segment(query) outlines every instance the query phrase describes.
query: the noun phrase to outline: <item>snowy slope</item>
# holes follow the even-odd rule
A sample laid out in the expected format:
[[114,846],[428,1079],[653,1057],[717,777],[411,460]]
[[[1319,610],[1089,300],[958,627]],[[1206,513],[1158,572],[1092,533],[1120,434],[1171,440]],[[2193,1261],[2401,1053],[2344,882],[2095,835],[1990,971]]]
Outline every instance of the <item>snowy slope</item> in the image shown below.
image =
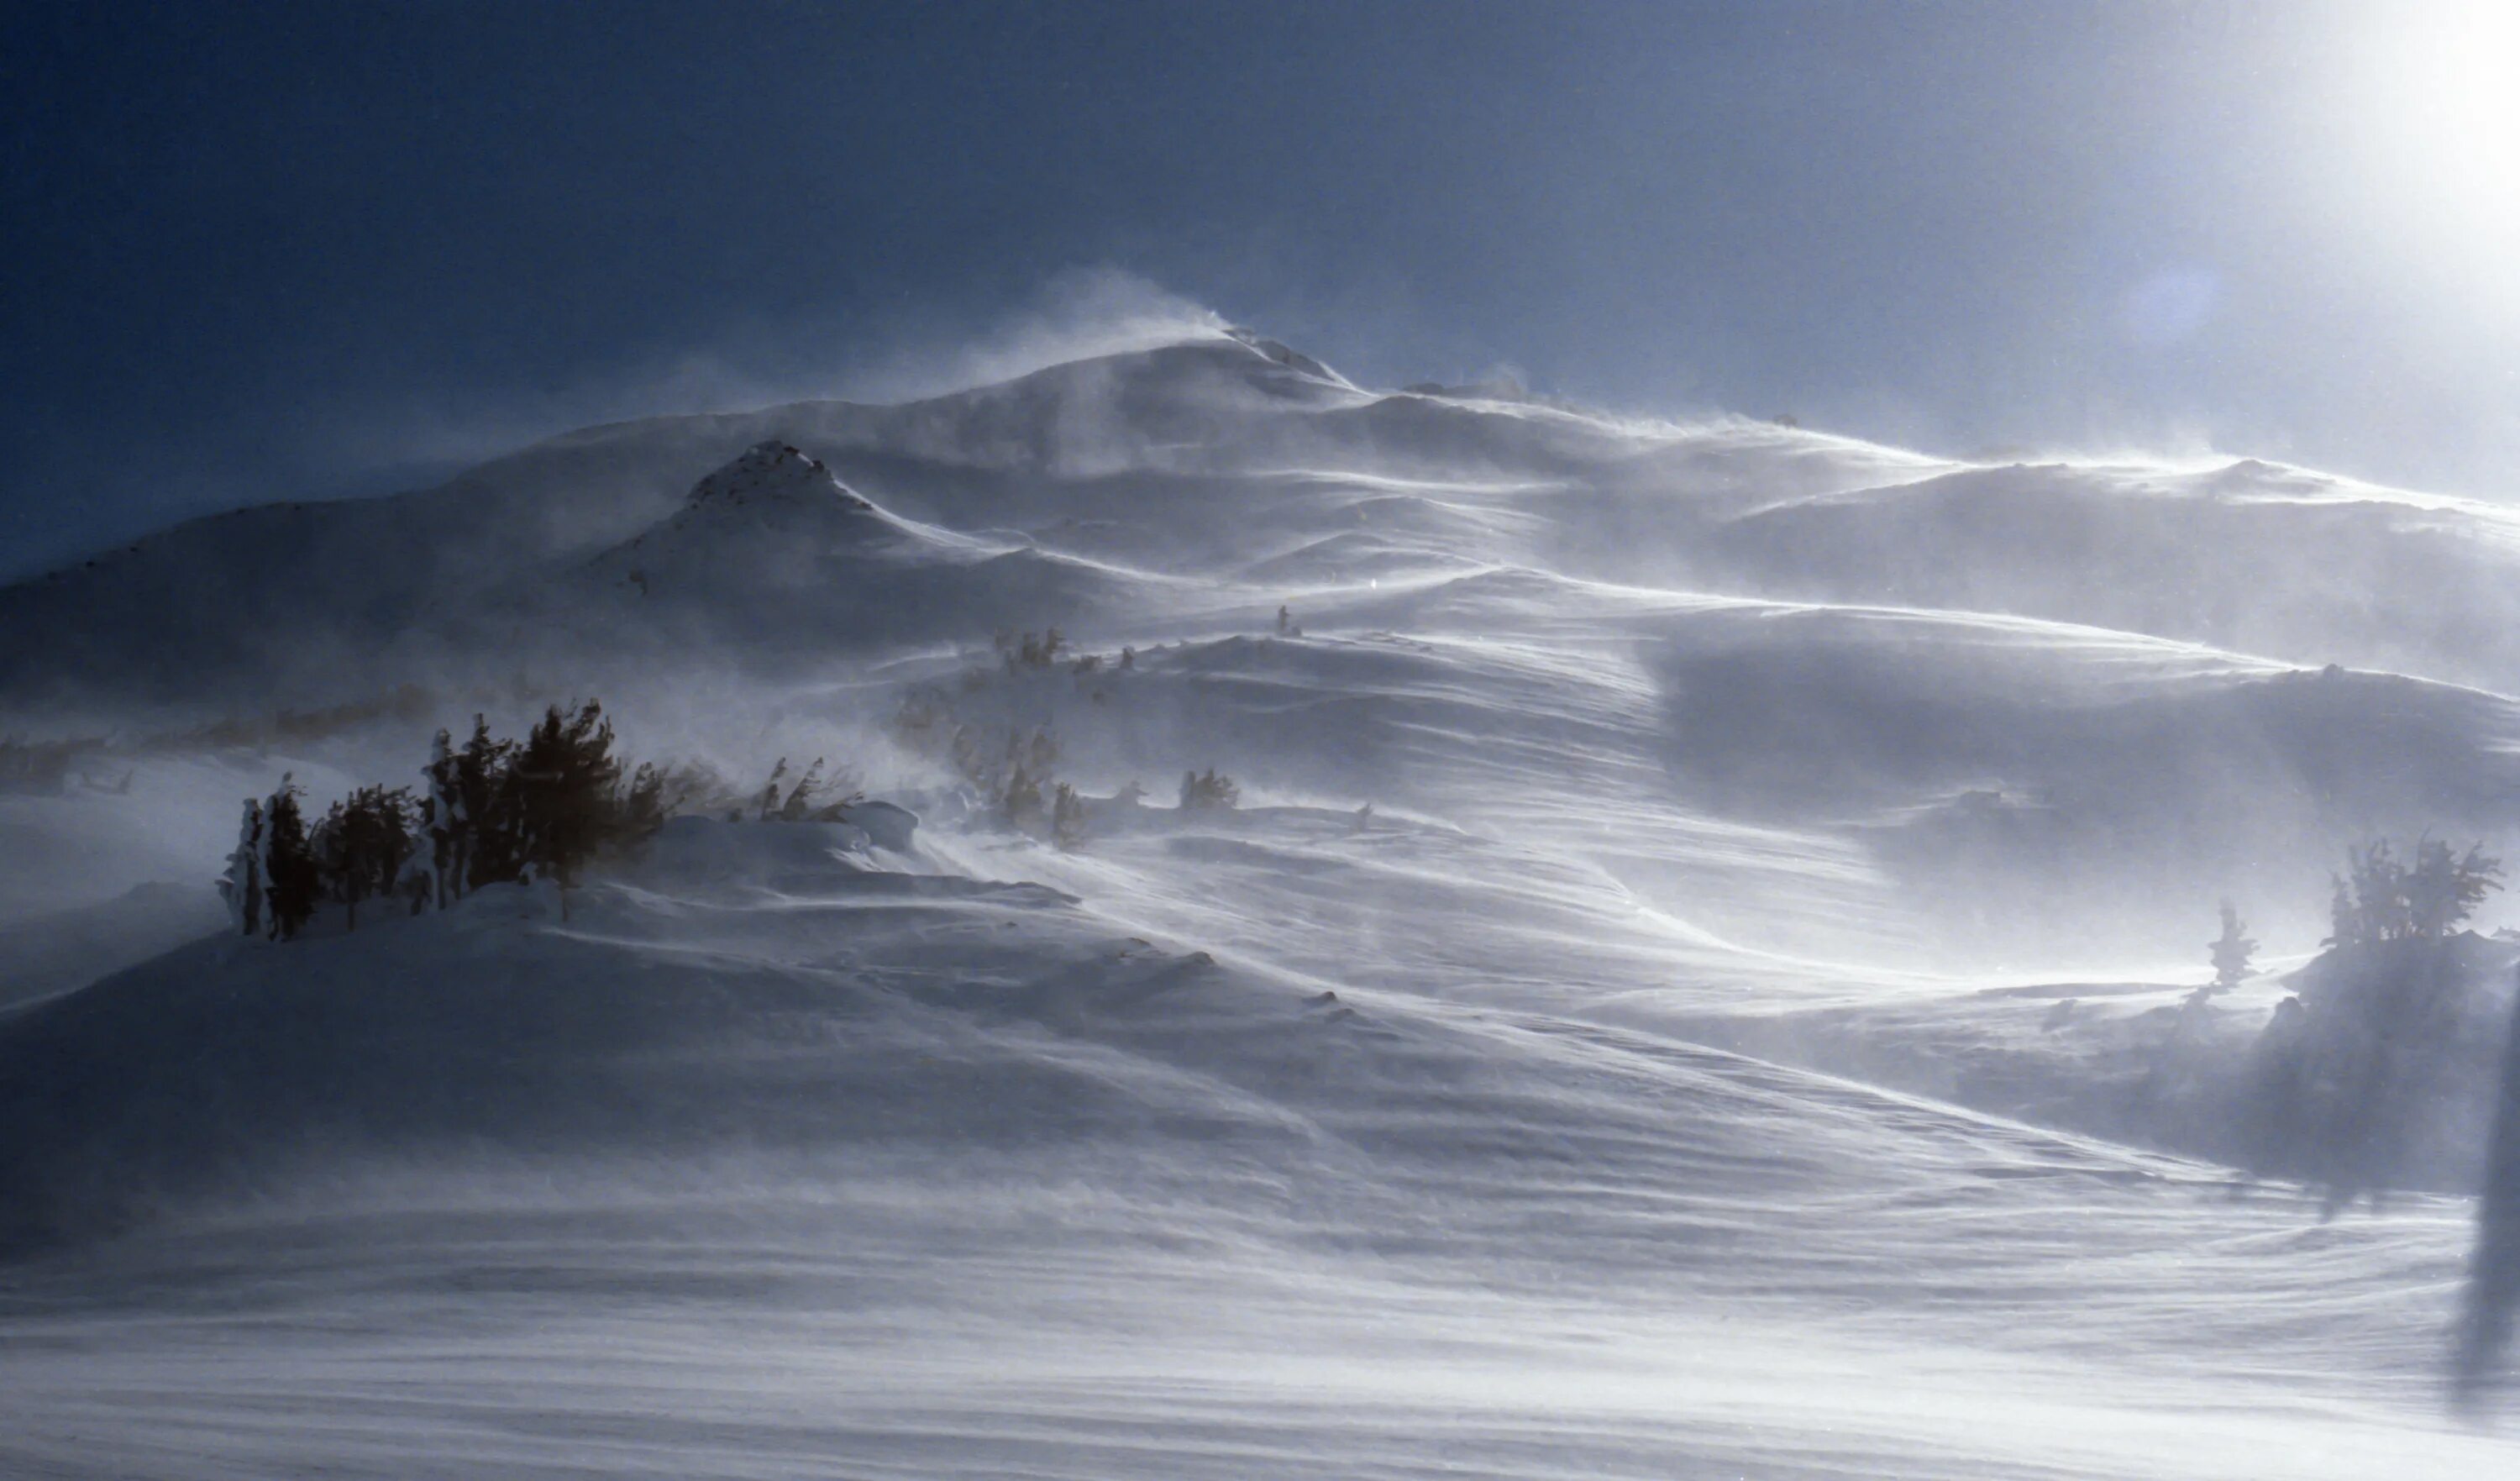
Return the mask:
[[[1611,419],[1493,385],[1375,392],[1272,340],[1221,333],[890,408],[828,402],[588,428],[398,499],[241,512],[0,595],[0,734],[85,737],[64,781],[0,790],[0,977],[45,986],[0,993],[0,1471],[68,1475],[1742,1475],[1798,1477],[2504,1475],[2520,1450],[2441,1419],[2438,1380],[2471,1218],[2460,1198],[2421,1192],[2321,1224],[2316,1200],[2136,1141],[2213,1144],[2128,1112],[2229,895],[2282,968],[2314,950],[2340,847],[2375,832],[2520,843],[2520,681],[2500,604],[2520,565],[2503,512],[2251,463],[1974,467],[1769,424]],[[315,796],[414,776],[430,729],[599,693],[637,756],[702,758],[749,787],[779,759],[827,755],[923,815],[912,851],[855,851],[849,830],[683,820],[649,858],[573,898],[500,888],[449,913],[279,946],[201,938],[62,997],[51,992],[201,926],[135,885],[214,876],[242,797],[292,772]],[[1055,850],[988,814],[953,755],[1041,731],[1088,804],[1083,846]],[[2215,1031],[2244,1039],[2287,989],[2270,974],[2216,1004]],[[1177,812],[1176,779],[1213,766],[1240,782],[1238,811]],[[1002,659],[992,635],[1060,628],[1070,648],[1048,667]]]
[[[2464,1233],[2457,1209],[2428,1204],[2320,1233],[2283,1198],[2232,1202],[2214,1172],[1628,1031],[1352,988],[1328,1005],[1283,974],[1137,940],[1053,890],[866,871],[811,826],[681,824],[645,871],[586,891],[562,925],[548,896],[502,890],[453,914],[282,950],[203,945],[16,1020],[0,1046],[13,1238],[68,1236],[147,1208],[143,1234],[22,1262],[13,1280],[8,1453],[38,1473],[608,1473],[1185,1475],[1352,1468],[1367,1452],[1404,1472],[1453,1453],[1488,1474],[2020,1475],[2354,1477],[2388,1456],[2435,1474],[2491,1474],[2509,1452],[2423,1418],[2437,1329]],[[227,1332],[314,1322],[306,1336],[242,1356]],[[183,1396],[135,1412],[119,1397],[145,1388]],[[146,1095],[99,1080],[145,1071]]]

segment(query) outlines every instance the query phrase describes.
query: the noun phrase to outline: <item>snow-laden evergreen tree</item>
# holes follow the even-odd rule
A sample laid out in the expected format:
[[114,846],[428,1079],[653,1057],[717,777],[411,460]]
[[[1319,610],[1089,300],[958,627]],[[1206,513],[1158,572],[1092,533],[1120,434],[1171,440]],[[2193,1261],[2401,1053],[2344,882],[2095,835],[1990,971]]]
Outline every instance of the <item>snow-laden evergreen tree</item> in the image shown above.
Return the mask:
[[263,807],[260,799],[245,798],[239,839],[229,858],[227,872],[220,881],[221,891],[228,905],[232,927],[237,934],[250,937],[260,932],[263,907],[264,830]]

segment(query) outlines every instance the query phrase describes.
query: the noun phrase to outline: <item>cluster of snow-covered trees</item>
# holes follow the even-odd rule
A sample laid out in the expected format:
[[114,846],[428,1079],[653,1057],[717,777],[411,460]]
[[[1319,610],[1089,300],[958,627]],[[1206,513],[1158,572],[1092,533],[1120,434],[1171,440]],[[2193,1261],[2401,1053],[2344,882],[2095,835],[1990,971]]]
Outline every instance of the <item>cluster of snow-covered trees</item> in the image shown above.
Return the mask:
[[[950,766],[979,796],[985,806],[1012,827],[1068,849],[1080,846],[1088,835],[1094,802],[1057,775],[1063,747],[1050,725],[1009,725],[1000,720],[966,720],[959,715],[955,692],[973,693],[989,686],[993,673],[983,666],[964,669],[959,686],[922,685],[908,692],[890,725],[895,738]],[[1063,671],[1074,676],[1097,704],[1109,700],[1105,678],[1136,671],[1138,652],[1125,647],[1108,663],[1101,654],[1076,652],[1058,627],[1040,632],[1000,630],[993,639],[1002,679],[1020,685],[1038,676]],[[1179,803],[1185,812],[1232,810],[1238,804],[1239,789],[1234,780],[1211,769],[1184,773]],[[1146,794],[1134,781],[1103,805],[1128,808]]]
[[[2501,887],[2502,864],[2478,845],[2462,850],[2426,836],[2403,857],[2384,839],[2350,849],[2344,870],[2334,877],[2328,949],[2294,978],[2296,993],[2282,1000],[2249,1051],[2230,1112],[2244,1160],[2257,1171],[2298,1177],[2326,1189],[2332,1207],[2364,1190],[2442,1184],[2460,1176],[2495,1099],[2505,1020],[2504,957],[2491,944],[2459,930],[2488,894]],[[2231,954],[2238,921],[2228,917],[2217,967]]]
[[2501,861],[2485,854],[2479,843],[2458,854],[2445,839],[2418,838],[2411,862],[2399,859],[2384,838],[2349,851],[2346,872],[2333,876],[2330,937],[2321,945],[2346,947],[2374,942],[2439,939],[2464,921],[2491,891],[2500,888]]
[[247,800],[238,841],[221,883],[237,932],[285,940],[297,934],[327,901],[344,906],[346,924],[354,930],[359,904],[374,899],[398,901],[413,913],[443,908],[465,894],[494,883],[549,878],[570,887],[588,863],[652,835],[677,804],[674,775],[650,763],[629,771],[613,750],[614,731],[597,701],[569,707],[552,705],[522,740],[493,737],[481,716],[462,747],[439,731],[420,787],[372,785],[357,788],[310,825],[300,805],[302,790],[287,776],[270,797]]
[[[854,784],[854,775],[846,768],[827,776],[825,758],[817,757],[802,773],[790,779],[787,757],[780,757],[756,802],[758,822],[837,822],[849,808],[864,800],[864,794]],[[742,809],[732,810],[729,821],[740,821]]]
[[1203,772],[1185,771],[1180,792],[1180,806],[1183,811],[1231,810],[1238,804],[1239,790],[1238,783],[1210,768]]

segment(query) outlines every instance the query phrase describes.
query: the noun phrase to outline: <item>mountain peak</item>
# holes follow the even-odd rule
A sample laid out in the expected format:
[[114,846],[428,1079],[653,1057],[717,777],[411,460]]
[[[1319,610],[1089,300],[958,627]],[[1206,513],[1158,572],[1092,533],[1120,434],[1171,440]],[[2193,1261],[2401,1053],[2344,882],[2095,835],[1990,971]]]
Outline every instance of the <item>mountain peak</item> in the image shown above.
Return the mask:
[[1281,341],[1267,337],[1248,328],[1231,327],[1224,332],[1227,337],[1244,345],[1277,364],[1304,375],[1342,385],[1351,383],[1323,363],[1291,348]]
[[847,488],[825,464],[790,444],[776,439],[759,442],[700,480],[687,499],[692,508],[733,507],[759,504],[836,504],[845,509],[873,512],[873,504]]

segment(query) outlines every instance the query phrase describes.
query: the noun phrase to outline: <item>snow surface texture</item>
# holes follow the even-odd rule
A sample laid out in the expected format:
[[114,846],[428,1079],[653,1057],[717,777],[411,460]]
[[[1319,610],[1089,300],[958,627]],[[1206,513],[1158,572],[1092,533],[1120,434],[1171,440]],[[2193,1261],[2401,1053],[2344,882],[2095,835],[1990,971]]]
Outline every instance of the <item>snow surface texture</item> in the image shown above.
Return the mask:
[[[2369,830],[2514,840],[2516,522],[2505,513],[2263,465],[1971,468],[1762,423],[1632,424],[1483,386],[1378,395],[1267,340],[1223,335],[896,408],[819,404],[588,429],[400,499],[241,512],[0,594],[0,732],[76,740],[62,775],[0,793],[0,1474],[43,1476],[2502,1477],[2520,1444],[2445,1419],[2440,1396],[2473,1220],[2460,1178],[2322,1223],[2316,1198],[2092,1132],[2203,967],[2217,896],[2233,895],[2278,958],[2311,949],[2339,845]],[[429,729],[600,693],[637,754],[702,757],[755,785],[776,756],[832,755],[922,815],[916,832],[681,819],[644,861],[560,901],[544,886],[281,946],[207,938],[127,965],[199,920],[241,798],[292,770],[321,803],[356,780],[416,776]],[[1062,852],[986,816],[936,740],[1040,729],[1089,801],[1084,845]],[[1001,662],[991,633],[1055,625],[1091,667]],[[1239,810],[1174,810],[1174,779],[1212,766],[1242,784]],[[2286,989],[2265,977],[2214,1005],[2220,1032],[2251,1033]]]

